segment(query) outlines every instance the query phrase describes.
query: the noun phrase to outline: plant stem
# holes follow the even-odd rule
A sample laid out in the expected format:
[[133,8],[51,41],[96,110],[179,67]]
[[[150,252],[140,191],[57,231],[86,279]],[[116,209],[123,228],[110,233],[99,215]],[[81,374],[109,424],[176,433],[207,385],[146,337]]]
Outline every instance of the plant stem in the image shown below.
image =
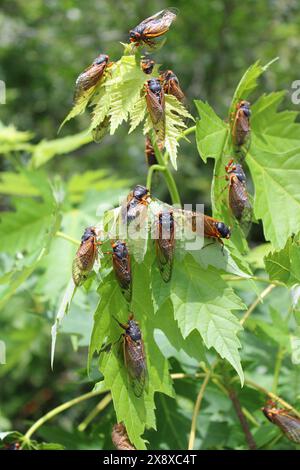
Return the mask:
[[160,167],[164,167],[163,174],[171,197],[172,203],[181,206],[181,201],[178,190],[176,184],[176,183],[171,172],[167,166],[165,164],[163,157],[159,148],[157,144],[155,135],[153,132],[151,135],[151,139],[156,158],[158,162]]
[[31,437],[37,430],[39,428],[46,422],[54,417],[60,413],[71,407],[80,403],[81,402],[99,395],[104,391],[92,391],[68,401],[51,410],[43,416],[30,427],[24,436],[23,440],[22,449],[25,445],[29,443]]
[[277,392],[278,383],[279,379],[280,371],[282,363],[285,353],[285,349],[281,346],[279,346],[278,351],[276,357],[275,365],[274,370],[273,383],[272,388],[272,392],[276,394]]
[[164,172],[166,167],[161,165],[155,164],[149,168],[147,178],[146,186],[149,191],[151,191],[152,179],[152,178],[154,171],[157,171]]
[[79,241],[72,237],[60,231],[57,231],[55,235],[56,236],[64,239],[76,245],[76,246],[80,245],[80,241]]
[[193,413],[190,433],[188,446],[188,450],[193,450],[195,441],[196,431],[197,419],[200,409],[204,394],[206,388],[213,373],[213,371],[216,366],[218,362],[218,360],[216,360],[212,365],[210,369],[206,372],[204,380],[200,388],[195,404]]
[[251,280],[255,281],[260,282],[271,284],[277,286],[281,286],[286,287],[284,283],[280,281],[272,280],[269,279],[256,276],[244,277],[234,276],[225,276],[227,275],[223,276],[223,279],[229,282],[240,281],[247,281]]
[[231,400],[237,416],[240,422],[243,432],[244,432],[246,441],[248,445],[249,449],[253,450],[257,447],[251,432],[246,418],[242,410],[242,408],[238,397],[234,389],[230,388],[229,390],[228,388],[228,395],[230,399]]
[[275,284],[271,284],[261,293],[251,305],[246,312],[240,321],[240,324],[243,325],[247,320],[251,314],[260,302],[276,287]]
[[[195,132],[196,130],[196,125],[195,125],[191,127],[187,129],[185,129],[182,133],[182,135],[187,136]],[[182,139],[182,136],[179,136],[178,140]]]
[[111,394],[109,392],[96,406],[87,416],[82,423],[78,425],[78,431],[83,432],[91,422],[99,413],[105,409],[107,405],[111,402],[112,398]]
[[276,394],[272,392],[270,392],[266,389],[258,384],[251,380],[245,379],[245,385],[246,385],[255,389],[261,392],[267,396],[274,401],[276,401],[283,405],[286,408],[291,411],[299,418],[300,418],[300,413],[287,402],[280,397]]

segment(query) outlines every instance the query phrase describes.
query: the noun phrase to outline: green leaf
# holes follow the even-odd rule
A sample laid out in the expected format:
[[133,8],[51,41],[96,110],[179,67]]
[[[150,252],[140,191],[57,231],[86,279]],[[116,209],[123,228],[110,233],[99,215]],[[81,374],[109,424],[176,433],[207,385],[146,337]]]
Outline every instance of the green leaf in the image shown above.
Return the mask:
[[240,377],[241,383],[243,383],[243,373],[240,362],[238,350],[241,346],[237,334],[242,328],[237,319],[230,311],[233,310],[240,310],[245,308],[243,303],[230,287],[228,287],[216,270],[212,268],[204,269],[192,259],[191,255],[187,255],[181,263],[176,264],[174,268],[171,298],[173,303],[175,316],[184,337],[186,337],[195,329],[200,333],[207,348],[214,347],[222,358],[226,358],[235,369]]
[[84,112],[88,104],[95,92],[96,88],[97,87],[101,87],[102,83],[95,85],[87,90],[77,99],[72,108],[60,126],[58,130],[58,134],[62,128],[65,124],[65,123]]
[[91,136],[85,131],[84,132],[70,136],[58,139],[47,141],[41,141],[40,143],[33,147],[32,157],[30,161],[30,166],[33,168],[37,168],[43,165],[56,156],[66,154],[72,152],[86,144],[91,142],[92,140]]
[[210,158],[219,159],[222,155],[223,150],[228,133],[228,125],[221,119],[217,115],[208,103],[203,102],[200,100],[195,100],[195,104],[201,119],[196,121],[196,139],[198,151],[200,156],[205,163],[209,157]]
[[183,118],[193,119],[184,106],[172,95],[165,94],[165,145],[166,149],[169,154],[171,162],[175,170],[177,170],[177,152],[179,144],[178,140],[182,133],[182,132],[187,126],[184,121]]
[[34,135],[30,132],[18,131],[13,125],[5,126],[0,121],[0,153],[5,155],[7,153],[14,151],[28,150],[30,151],[32,147],[28,142]]
[[12,254],[14,254],[19,251],[24,251],[31,252],[42,246],[53,216],[54,208],[54,204],[51,205],[48,203],[32,200],[19,199],[15,201],[16,212],[7,212],[2,214],[0,221],[0,227],[1,247],[3,251]]
[[129,134],[134,131],[137,126],[144,120],[146,113],[147,110],[146,103],[144,96],[143,96],[138,99],[133,107],[130,112],[130,125]]
[[255,198],[254,209],[256,218],[262,219],[265,237],[277,249],[283,248],[288,237],[294,233],[298,233],[300,229],[300,194],[298,190],[299,185],[300,171],[298,163],[298,157],[300,149],[300,141],[299,136],[300,124],[294,122],[297,116],[296,112],[287,111],[277,112],[277,108],[284,96],[284,92],[280,92],[261,97],[253,107],[251,147],[246,159],[250,169],[255,188]]
[[[125,425],[130,439],[139,449],[145,448],[145,443],[141,437],[144,432],[145,428],[155,427],[155,411],[154,392],[159,391],[171,395],[173,394],[168,369],[168,364],[159,350],[154,340],[154,330],[156,322],[153,311],[151,299],[148,259],[142,264],[134,264],[133,282],[133,298],[131,307],[140,325],[145,345],[145,349],[149,379],[147,387],[140,398],[135,397],[129,382],[122,355],[122,348],[117,344],[113,346],[110,353],[102,353],[100,360],[100,370],[104,376],[103,387],[110,387],[118,422],[122,421]],[[95,350],[99,350],[104,341],[116,341],[122,332],[111,316],[115,315],[122,323],[127,321],[127,308],[119,287],[112,273],[100,287],[99,291],[101,299],[95,315],[95,321],[89,356],[91,358]]]
[[272,60],[264,66],[261,65],[259,61],[250,66],[244,74],[237,87],[234,94],[230,111],[233,111],[236,103],[242,99],[246,100],[258,85],[257,81],[260,76],[268,69],[268,67],[278,60],[278,57]]

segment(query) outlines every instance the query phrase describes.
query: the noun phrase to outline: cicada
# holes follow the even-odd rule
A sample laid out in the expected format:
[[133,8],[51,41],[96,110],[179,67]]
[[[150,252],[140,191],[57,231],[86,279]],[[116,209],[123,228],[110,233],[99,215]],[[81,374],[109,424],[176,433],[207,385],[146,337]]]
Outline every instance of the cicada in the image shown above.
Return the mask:
[[143,56],[141,59],[141,68],[144,73],[148,75],[152,73],[155,63],[156,62],[152,59],[148,57]]
[[112,244],[112,258],[115,275],[120,286],[125,299],[129,302],[131,301],[132,293],[132,282],[131,267],[130,258],[126,243],[118,240]]
[[162,277],[165,282],[169,282],[171,278],[173,265],[175,246],[175,227],[174,216],[172,211],[166,211],[158,214],[157,231],[157,237],[155,242],[156,246],[156,256],[158,264],[159,269]]
[[212,217],[196,212],[185,211],[187,219],[191,221],[191,227],[193,232],[197,233],[201,236],[202,235],[207,238],[212,238],[216,239],[223,245],[222,238],[229,239],[231,235],[231,229],[225,223],[218,220]]
[[275,403],[270,400],[262,410],[267,419],[274,424],[278,426],[287,438],[296,443],[300,445],[300,419],[285,409],[277,408]]
[[126,428],[123,423],[118,423],[113,426],[112,433],[111,438],[112,436],[112,441],[114,445],[117,450],[136,450],[136,449],[130,441],[127,432]]
[[136,185],[134,189],[129,193],[125,202],[122,207],[122,216],[123,222],[129,223],[141,215],[142,209],[149,205],[150,199],[150,195],[149,190],[145,187],[141,185]]
[[[146,161],[149,167],[153,165],[158,163],[152,143],[150,138],[147,134],[145,141],[145,151]],[[159,145],[160,150],[162,149],[162,145]]]
[[145,388],[147,377],[147,367],[144,346],[141,331],[138,324],[134,319],[134,315],[130,314],[127,324],[122,324],[116,319],[120,327],[121,327],[126,331],[123,335],[123,343],[124,361],[130,378],[134,393],[137,398],[141,396]]
[[232,130],[232,134],[233,144],[239,147],[243,145],[248,137],[250,133],[250,115],[251,117],[250,102],[242,100],[237,103],[236,107],[236,111],[233,119]]
[[97,257],[97,246],[101,244],[101,242],[97,242],[97,236],[95,227],[89,227],[85,229],[85,230],[83,235],[81,239],[81,243],[74,258],[72,268],[72,274],[73,280],[76,286],[80,285],[87,279],[88,275],[92,269],[94,264]]
[[159,79],[151,79],[147,81],[145,88],[146,93],[145,97],[146,97],[147,108],[151,118],[154,125],[164,120],[165,112],[165,105],[164,92]]
[[75,87],[74,100],[75,103],[82,95],[82,94],[98,84],[104,73],[104,72],[109,65],[112,65],[112,63],[109,63],[109,56],[104,54],[100,54],[86,70],[79,75],[76,81]]
[[163,35],[169,30],[170,26],[175,19],[177,15],[177,10],[172,8],[168,9],[165,9],[148,18],[143,21],[133,29],[129,31],[129,36],[130,42],[140,45],[141,42],[151,47],[155,45],[154,39]]
[[182,102],[184,99],[184,94],[181,89],[179,83],[179,81],[177,77],[172,70],[168,70],[160,73],[160,78],[162,82],[164,91],[166,94],[170,94],[176,97],[178,101]]
[[246,177],[242,167],[240,164],[234,164],[233,160],[230,160],[228,164],[225,167],[226,174],[226,178],[229,182],[229,195],[228,200],[230,209],[235,217],[241,224],[245,228],[251,224],[252,214],[252,206],[250,202],[249,197],[246,186]]

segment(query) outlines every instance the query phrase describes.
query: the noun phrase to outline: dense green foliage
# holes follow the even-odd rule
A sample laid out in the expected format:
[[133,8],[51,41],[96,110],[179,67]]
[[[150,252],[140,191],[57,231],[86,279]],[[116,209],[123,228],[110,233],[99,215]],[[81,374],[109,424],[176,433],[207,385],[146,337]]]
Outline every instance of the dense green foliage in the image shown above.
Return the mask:
[[[175,2],[181,11],[164,47],[154,53],[158,63],[175,70],[190,101],[188,111],[171,96],[166,98],[166,155],[154,149],[165,170],[149,179],[152,194],[160,198],[149,205],[150,214],[155,215],[166,202],[176,202],[176,180],[182,202],[210,202],[213,215],[233,227],[232,236],[223,250],[214,243],[199,251],[177,249],[171,283],[164,284],[157,268],[152,240],[140,245],[130,240],[133,271],[133,296],[130,308],[140,323],[145,344],[149,381],[142,398],[134,396],[117,349],[98,355],[105,340],[117,341],[121,331],[111,315],[125,322],[129,311],[111,268],[111,257],[102,257],[87,282],[75,290],[70,282],[72,262],[84,228],[92,224],[107,224],[134,183],[146,184],[147,171],[143,155],[143,130],[149,132],[152,126],[141,91],[147,78],[139,69],[139,52],[134,53],[117,43],[145,13],[144,2],[86,2],[66,1],[46,6],[41,2],[4,2],[2,21],[16,34],[1,51],[3,67],[7,70],[8,98],[0,131],[2,213],[0,221],[1,252],[0,265],[0,339],[6,343],[7,363],[0,366],[1,386],[0,431],[17,430],[18,434],[0,435],[5,440],[21,440],[26,448],[111,449],[112,424],[123,421],[133,444],[138,448],[162,449],[187,448],[214,449],[243,449],[249,446],[234,408],[241,407],[258,449],[296,449],[260,412],[268,396],[284,405],[299,409],[299,360],[300,328],[299,311],[300,206],[299,165],[300,141],[296,112],[283,110],[288,102],[282,88],[289,88],[292,80],[290,62],[298,40],[294,33],[300,13],[293,4],[277,2],[271,14],[267,0],[259,4],[256,21],[250,21],[251,1],[238,7],[234,1],[202,2],[197,18],[194,13],[196,2]],[[248,241],[224,202],[224,167],[234,152],[231,140],[230,117],[239,98],[252,100],[251,141],[244,165],[252,185],[254,216],[262,230],[253,229]],[[92,98],[93,114],[73,107],[58,138],[55,134],[70,105],[74,79],[99,52],[98,44],[117,63]],[[78,396],[78,406],[65,405],[71,409],[43,426],[29,427],[45,413],[59,405]],[[92,144],[91,131],[108,117],[111,123],[98,144]],[[24,53],[13,67],[18,35],[24,36]],[[197,397],[202,401],[199,415],[194,407]],[[67,19],[65,29],[57,28],[61,19]],[[151,2],[149,13],[162,8]],[[27,84],[21,94],[20,75]],[[278,55],[280,60],[262,66]],[[11,3],[18,11],[11,17]],[[50,373],[50,354],[55,368]],[[107,238],[102,251],[110,248]],[[185,142],[183,130],[192,142]],[[33,129],[35,133],[17,130]]]

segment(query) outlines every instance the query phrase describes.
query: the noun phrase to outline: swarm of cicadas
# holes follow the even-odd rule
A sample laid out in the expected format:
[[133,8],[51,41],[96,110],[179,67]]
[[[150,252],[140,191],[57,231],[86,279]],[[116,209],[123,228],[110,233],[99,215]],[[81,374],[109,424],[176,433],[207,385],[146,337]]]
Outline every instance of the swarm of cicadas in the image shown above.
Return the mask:
[[263,413],[269,421],[278,426],[287,438],[295,443],[300,444],[300,419],[291,412],[287,410],[282,408],[278,408],[274,402],[268,401],[266,405],[262,409]]
[[134,318],[133,314],[129,314],[128,323],[124,324],[115,319],[119,325],[124,331],[122,335],[123,351],[125,367],[126,367],[134,393],[136,397],[141,397],[146,386],[148,374],[147,373],[147,365],[145,353],[144,342],[143,342],[141,330],[138,323]]
[[100,54],[86,70],[79,75],[76,81],[75,87],[74,98],[74,103],[86,92],[97,85],[100,81],[103,76],[105,71],[113,63],[109,62],[109,56],[104,54]]
[[177,10],[172,8],[168,8],[170,9],[165,9],[148,18],[144,20],[129,32],[129,36],[130,42],[134,43],[137,45],[144,44],[151,47],[155,46],[155,39],[161,36],[166,33],[169,29],[172,23],[175,19],[177,14]]
[[250,103],[245,100],[240,100],[236,106],[236,110],[233,114],[231,126],[232,139],[234,146],[240,147],[244,145],[248,139],[250,134],[250,115],[251,117]]
[[81,239],[81,243],[74,258],[72,268],[72,274],[73,280],[76,286],[81,285],[87,278],[92,269],[97,258],[97,252],[98,246],[102,243],[97,241],[97,235],[95,227],[89,227],[85,229],[85,230],[83,235]]

